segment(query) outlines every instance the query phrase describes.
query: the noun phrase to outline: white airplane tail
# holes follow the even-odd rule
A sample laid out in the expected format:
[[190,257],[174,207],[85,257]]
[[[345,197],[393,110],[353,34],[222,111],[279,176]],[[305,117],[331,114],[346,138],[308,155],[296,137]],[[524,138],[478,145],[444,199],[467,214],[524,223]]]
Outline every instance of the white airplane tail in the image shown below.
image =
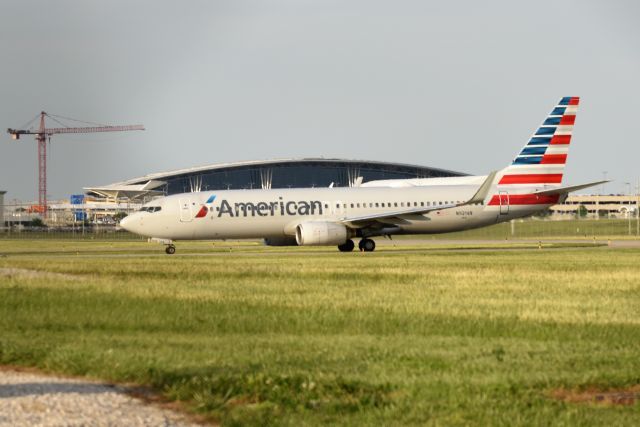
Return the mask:
[[523,187],[553,187],[561,185],[578,106],[580,97],[563,97],[532,136],[518,155],[508,167],[499,172],[497,184],[505,189]]
[[563,175],[579,102],[579,97],[563,97],[531,137],[528,142],[509,166],[496,173],[493,190],[487,204],[492,205],[535,205],[556,204],[561,196],[569,192],[558,191],[553,194],[542,194],[540,190],[561,189]]

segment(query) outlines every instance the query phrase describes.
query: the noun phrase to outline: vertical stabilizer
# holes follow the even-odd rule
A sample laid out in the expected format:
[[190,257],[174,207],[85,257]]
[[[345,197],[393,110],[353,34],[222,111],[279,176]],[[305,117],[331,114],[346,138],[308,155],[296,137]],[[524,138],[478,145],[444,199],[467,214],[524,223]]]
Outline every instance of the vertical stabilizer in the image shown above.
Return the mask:
[[513,161],[511,165],[501,171],[498,177],[498,185],[510,188],[537,186],[552,187],[561,185],[578,106],[580,97],[563,97],[532,136],[518,155]]

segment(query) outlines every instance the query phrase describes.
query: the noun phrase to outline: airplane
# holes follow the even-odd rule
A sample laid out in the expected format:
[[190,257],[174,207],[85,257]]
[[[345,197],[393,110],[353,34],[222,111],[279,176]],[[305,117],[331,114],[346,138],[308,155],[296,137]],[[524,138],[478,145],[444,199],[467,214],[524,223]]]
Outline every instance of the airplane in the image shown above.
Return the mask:
[[347,188],[334,187],[324,188],[225,190],[178,194],[155,199],[121,221],[120,227],[133,233],[149,237],[154,241],[165,244],[167,254],[175,253],[174,241],[261,238],[269,246],[315,246],[336,245],[341,252],[354,251],[354,239],[359,239],[358,249],[365,252],[374,251],[376,245],[372,237],[408,234],[429,234],[459,231],[483,227],[532,215],[564,201],[569,193],[606,182],[602,181],[573,186],[562,186],[563,175],[580,97],[563,97],[530,138],[524,147],[507,167],[484,176],[473,176],[372,181]]

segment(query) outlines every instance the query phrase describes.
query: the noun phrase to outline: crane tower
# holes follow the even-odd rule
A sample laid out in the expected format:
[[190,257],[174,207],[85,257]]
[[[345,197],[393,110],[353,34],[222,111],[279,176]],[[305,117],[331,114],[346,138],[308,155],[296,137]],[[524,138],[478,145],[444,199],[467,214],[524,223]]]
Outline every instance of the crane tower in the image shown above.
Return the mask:
[[[144,130],[144,125],[134,125],[114,126],[93,124],[96,126],[72,127],[67,127],[55,118],[68,119],[60,116],[49,114],[43,111],[39,114],[40,118],[39,126],[38,130],[22,129],[7,129],[7,132],[11,135],[14,140],[19,140],[21,135],[34,135],[37,142],[38,148],[38,211],[46,217],[47,213],[47,149],[46,142],[55,134],[67,134],[86,133],[107,132]],[[45,116],[51,119],[66,127],[47,128],[45,124]],[[75,119],[69,119],[76,121]]]

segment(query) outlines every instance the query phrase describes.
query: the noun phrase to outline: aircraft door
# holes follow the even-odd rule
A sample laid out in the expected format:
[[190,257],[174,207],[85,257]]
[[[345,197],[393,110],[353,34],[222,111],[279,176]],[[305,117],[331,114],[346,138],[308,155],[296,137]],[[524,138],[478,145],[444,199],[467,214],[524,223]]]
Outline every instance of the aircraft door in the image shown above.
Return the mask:
[[192,211],[192,207],[190,199],[186,198],[182,198],[178,200],[180,205],[179,207],[180,211],[180,221],[183,222],[188,222],[192,221],[193,217]]
[[500,191],[499,193],[500,209],[500,214],[503,215],[507,215],[509,212],[509,196],[507,192],[505,191]]

